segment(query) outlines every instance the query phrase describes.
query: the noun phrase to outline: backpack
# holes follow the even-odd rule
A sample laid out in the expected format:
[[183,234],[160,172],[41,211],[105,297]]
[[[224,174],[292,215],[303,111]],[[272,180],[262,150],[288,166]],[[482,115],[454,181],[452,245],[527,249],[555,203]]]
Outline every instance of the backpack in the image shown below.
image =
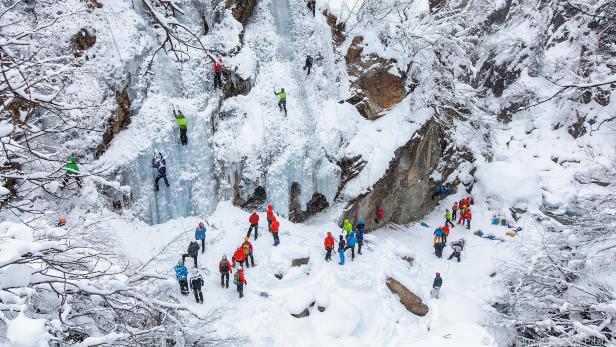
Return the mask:
[[221,271],[221,272],[225,273],[229,271],[229,265],[228,261],[220,261],[219,267]]
[[236,285],[240,284],[240,277],[239,273],[236,272],[234,275],[233,283]]
[[243,250],[246,255],[250,254],[250,249],[248,244],[246,242],[243,246]]

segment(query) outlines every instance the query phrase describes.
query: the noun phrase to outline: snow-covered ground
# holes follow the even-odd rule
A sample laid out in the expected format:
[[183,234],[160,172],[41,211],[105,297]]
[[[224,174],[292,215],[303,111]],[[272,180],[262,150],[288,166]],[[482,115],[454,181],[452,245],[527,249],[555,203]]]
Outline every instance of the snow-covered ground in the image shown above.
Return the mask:
[[[385,227],[367,235],[363,253],[351,261],[349,251],[345,266],[337,265],[338,254],[334,253],[332,262],[324,262],[323,238],[331,230],[336,238],[342,231],[334,222],[295,224],[281,218],[281,245],[274,247],[263,215],[261,215],[260,236],[253,244],[256,267],[246,269],[245,297],[240,300],[233,285],[228,289],[221,289],[217,266],[222,254],[230,258],[235,248],[240,245],[247,230],[249,214],[224,201],[208,218],[206,254],[199,256],[199,266],[206,282],[204,289],[205,305],[195,304],[192,295],[183,298],[176,289],[179,300],[205,312],[221,306],[227,310],[223,320],[215,324],[218,332],[249,336],[252,346],[349,346],[354,345],[377,346],[424,346],[429,345],[450,346],[475,346],[496,345],[492,336],[484,328],[486,315],[493,310],[490,305],[499,293],[494,283],[498,278],[499,262],[507,260],[513,248],[523,242],[525,230],[517,240],[503,235],[509,228],[490,225],[491,214],[480,200],[475,202],[473,227],[470,231],[458,224],[452,229],[449,240],[466,239],[467,245],[460,263],[445,258],[452,252],[448,247],[443,258],[438,260],[433,253],[432,242],[434,228],[442,223],[445,206],[450,207],[457,195],[442,202],[434,212],[423,220],[429,227],[421,226],[419,222],[413,225]],[[104,228],[116,234],[123,253],[144,264],[143,271],[154,271],[174,279],[173,267],[194,236],[194,229],[200,218],[179,218],[160,225],[133,224],[128,231],[123,221],[115,221]],[[418,317],[407,311],[385,284],[387,277],[394,277],[423,299],[431,311],[424,317]],[[299,313],[315,300],[329,302],[326,312],[319,312],[316,307],[310,308],[310,317],[295,318],[289,313]],[[430,298],[430,291],[435,272],[441,272],[444,282],[440,299]],[[478,229],[505,237],[505,243],[472,236],[472,231]],[[292,258],[311,257],[307,266],[291,267]],[[415,260],[411,267],[402,256],[412,256]],[[190,271],[193,262],[189,259],[185,262]],[[273,275],[280,273],[284,277],[280,280]]]

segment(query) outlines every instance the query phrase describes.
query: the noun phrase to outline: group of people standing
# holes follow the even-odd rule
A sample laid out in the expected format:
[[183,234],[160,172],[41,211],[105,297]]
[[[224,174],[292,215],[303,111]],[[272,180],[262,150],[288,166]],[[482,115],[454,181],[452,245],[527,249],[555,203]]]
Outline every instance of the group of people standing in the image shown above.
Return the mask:
[[[342,226],[343,234],[339,235],[338,245],[339,265],[344,265],[345,261],[345,252],[350,249],[351,251],[351,261],[354,261],[355,255],[355,246],[357,243],[358,249],[358,254],[361,255],[361,251],[364,239],[365,221],[362,219],[357,223],[355,229],[348,219],[345,219]],[[324,245],[326,253],[325,260],[329,262],[330,261],[335,244],[335,240],[331,232],[327,232],[327,235],[324,240]]]

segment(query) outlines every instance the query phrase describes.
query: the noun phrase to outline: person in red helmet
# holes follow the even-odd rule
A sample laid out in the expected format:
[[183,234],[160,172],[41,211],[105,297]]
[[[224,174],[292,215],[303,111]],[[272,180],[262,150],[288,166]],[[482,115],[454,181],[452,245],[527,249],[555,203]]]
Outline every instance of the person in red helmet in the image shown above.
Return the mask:
[[242,248],[244,252],[245,256],[246,266],[248,269],[251,265],[250,264],[251,262],[253,267],[255,266],[253,254],[253,247],[251,243],[249,241],[248,237],[244,237],[244,243],[242,244]]
[[278,234],[279,230],[279,226],[280,226],[279,222],[275,219],[274,219],[270,227],[270,231],[272,234],[274,240],[274,244],[272,245],[276,246],[279,245],[280,242]]
[[327,232],[327,236],[324,241],[324,246],[326,250],[326,254],[325,258],[326,262],[331,260],[331,256],[334,246],[335,240],[333,237],[331,232]]
[[259,217],[256,209],[253,209],[253,213],[250,215],[249,220],[250,226],[246,236],[249,238],[254,227],[255,232],[254,235],[254,240],[257,240],[258,236],[258,227]]
[[268,226],[268,230],[272,223],[275,218],[275,217],[272,204],[270,204],[267,206],[266,219],[267,217]]
[[243,266],[245,258],[246,258],[244,251],[242,248],[243,247],[238,247],[234,253],[232,257],[232,266],[235,267],[236,262],[240,264],[240,266]]
[[247,285],[244,274],[244,271],[242,267],[240,267],[234,276],[234,284],[236,284],[238,293],[240,298],[244,297],[243,293],[243,289],[244,285]]
[[[225,255],[223,255],[221,260],[219,263],[219,271],[221,275],[221,287],[225,288],[225,285],[227,289],[229,286],[229,273],[232,273],[232,267],[230,263]],[[225,284],[225,280],[226,278],[226,282]]]
[[223,58],[219,57],[217,62],[215,59],[212,59],[214,72],[214,87],[217,88],[222,88],[222,76],[221,78],[223,68],[222,63],[222,59]]

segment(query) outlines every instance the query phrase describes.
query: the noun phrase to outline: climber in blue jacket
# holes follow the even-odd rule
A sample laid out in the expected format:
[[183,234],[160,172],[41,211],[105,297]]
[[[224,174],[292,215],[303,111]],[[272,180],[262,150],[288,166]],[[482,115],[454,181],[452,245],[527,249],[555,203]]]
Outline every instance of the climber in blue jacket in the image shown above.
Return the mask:
[[364,219],[360,219],[356,227],[356,237],[358,248],[358,254],[361,255],[362,253],[361,251],[363,244],[364,235],[365,223]]
[[355,254],[354,250],[356,241],[356,236],[355,231],[351,231],[346,237],[346,243],[345,252],[347,249],[351,249],[352,253],[351,255],[352,257],[352,262],[354,259]]
[[203,222],[200,222],[198,226],[195,231],[195,237],[196,241],[201,240],[201,252],[203,255],[205,248],[206,228]]
[[188,286],[188,280],[187,282],[188,273],[187,269],[184,265],[184,263],[180,260],[175,267],[175,269],[176,277],[179,283],[182,295],[188,295],[189,291]]

